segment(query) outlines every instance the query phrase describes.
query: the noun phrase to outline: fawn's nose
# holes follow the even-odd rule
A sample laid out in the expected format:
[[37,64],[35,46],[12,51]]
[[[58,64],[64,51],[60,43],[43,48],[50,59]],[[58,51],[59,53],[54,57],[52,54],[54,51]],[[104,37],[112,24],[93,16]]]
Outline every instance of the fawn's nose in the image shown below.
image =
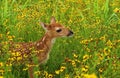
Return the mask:
[[67,36],[72,36],[73,34],[73,33],[70,29],[69,32]]

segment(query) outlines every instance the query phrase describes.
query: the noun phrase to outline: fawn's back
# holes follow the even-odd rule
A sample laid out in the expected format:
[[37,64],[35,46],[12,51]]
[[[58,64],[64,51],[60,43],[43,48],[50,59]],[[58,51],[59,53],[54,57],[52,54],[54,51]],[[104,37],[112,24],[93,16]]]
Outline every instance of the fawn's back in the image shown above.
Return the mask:
[[49,57],[50,50],[53,44],[53,42],[56,38],[61,37],[70,36],[74,33],[72,31],[67,28],[66,28],[62,25],[60,23],[56,23],[56,21],[54,17],[52,17],[51,20],[50,24],[46,24],[41,22],[41,26],[45,29],[46,32],[43,37],[39,40],[35,42],[31,42],[27,43],[28,42],[19,43],[11,42],[10,44],[10,48],[9,52],[12,54],[11,57],[12,58],[14,57],[15,62],[20,62],[20,61],[24,63],[25,61],[29,62],[30,60],[30,62],[33,61],[34,56],[35,57],[37,57],[38,61],[40,64],[45,62]]

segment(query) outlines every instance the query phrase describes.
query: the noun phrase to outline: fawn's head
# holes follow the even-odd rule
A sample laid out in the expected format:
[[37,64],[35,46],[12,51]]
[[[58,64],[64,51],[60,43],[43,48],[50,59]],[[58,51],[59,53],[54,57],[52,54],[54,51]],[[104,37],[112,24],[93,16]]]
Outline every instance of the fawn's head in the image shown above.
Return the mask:
[[50,23],[51,24],[46,24],[41,22],[41,26],[46,30],[46,34],[47,33],[53,38],[60,37],[69,36],[73,35],[73,32],[67,28],[66,28],[62,25],[58,23],[56,23],[56,21],[54,17],[52,17]]

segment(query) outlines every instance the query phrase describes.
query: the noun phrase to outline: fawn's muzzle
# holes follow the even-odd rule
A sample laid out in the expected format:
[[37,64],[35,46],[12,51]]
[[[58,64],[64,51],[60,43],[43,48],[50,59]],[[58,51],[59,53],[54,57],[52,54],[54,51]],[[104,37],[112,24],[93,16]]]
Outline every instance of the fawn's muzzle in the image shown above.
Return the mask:
[[73,33],[70,29],[69,32],[67,36],[72,36],[73,34]]

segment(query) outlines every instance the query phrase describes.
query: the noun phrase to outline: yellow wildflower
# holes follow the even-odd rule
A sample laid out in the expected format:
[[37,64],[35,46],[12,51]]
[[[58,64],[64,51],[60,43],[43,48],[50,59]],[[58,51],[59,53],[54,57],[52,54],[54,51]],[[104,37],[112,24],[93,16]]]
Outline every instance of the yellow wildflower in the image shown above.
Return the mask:
[[62,72],[67,68],[65,66],[61,66],[60,71],[61,72]]
[[6,37],[10,40],[14,40],[12,39],[15,38],[15,36],[10,36]]
[[0,72],[4,72],[5,71],[1,69]]
[[16,49],[17,48],[20,48],[21,47],[20,44],[15,44]]
[[109,39],[106,43],[106,44],[109,48],[113,48],[113,45],[111,41]]
[[101,37],[98,39],[105,41],[106,41],[106,36],[105,35]]
[[46,71],[44,71],[44,74],[46,78],[48,77],[48,72]]
[[20,52],[16,52],[16,56],[20,56],[21,55]]
[[7,45],[8,43],[9,42],[6,41],[2,42],[2,44]]
[[14,61],[16,59],[13,57],[7,59],[10,61]]
[[83,78],[97,78],[97,77],[94,73],[92,74],[83,74]]
[[99,60],[103,60],[104,59],[103,54],[98,53],[100,54],[98,54]]
[[58,70],[55,71],[56,74],[60,74],[60,71]]
[[15,52],[12,52],[11,55],[14,56],[15,56]]
[[98,77],[94,74],[90,74],[88,78],[96,78]]
[[12,54],[11,52],[12,56],[20,56],[21,55],[20,52],[12,52]]
[[110,49],[104,48],[104,50],[103,51],[106,56],[110,54]]
[[82,72],[87,72],[89,67],[87,65],[83,67],[82,68]]
[[99,68],[100,69],[98,70],[101,74],[103,72],[103,68]]
[[76,76],[73,78],[82,78],[80,76]]
[[54,75],[50,74],[49,73],[48,78],[53,78],[53,76]]
[[4,66],[3,65],[3,62],[0,62],[0,67]]
[[10,31],[8,31],[7,34],[8,36],[10,33]]
[[26,65],[28,68],[31,67],[35,66],[35,64],[26,64]]
[[83,56],[83,61],[85,61],[89,59],[89,54],[88,56],[87,54]]
[[75,60],[73,60],[71,61],[72,65],[73,66],[74,66],[75,68],[76,64]]
[[89,42],[89,40],[83,40],[79,43],[84,44],[86,44],[86,46]]
[[40,75],[40,71],[35,71],[34,74],[39,75]]
[[79,63],[80,63],[80,60],[76,59],[74,60]]
[[12,64],[11,63],[7,63],[6,66],[12,66]]
[[3,75],[4,71],[2,68],[0,71],[1,75]]
[[0,76],[0,78],[5,78],[2,76]]
[[27,66],[26,68],[23,68],[23,72],[24,71],[28,70]]
[[74,53],[73,56],[75,58],[77,58],[79,56]]
[[120,13],[120,9],[116,8],[113,10],[115,13]]
[[22,60],[22,57],[17,57],[17,61]]
[[26,54],[24,54],[23,57],[26,58],[29,56]]

